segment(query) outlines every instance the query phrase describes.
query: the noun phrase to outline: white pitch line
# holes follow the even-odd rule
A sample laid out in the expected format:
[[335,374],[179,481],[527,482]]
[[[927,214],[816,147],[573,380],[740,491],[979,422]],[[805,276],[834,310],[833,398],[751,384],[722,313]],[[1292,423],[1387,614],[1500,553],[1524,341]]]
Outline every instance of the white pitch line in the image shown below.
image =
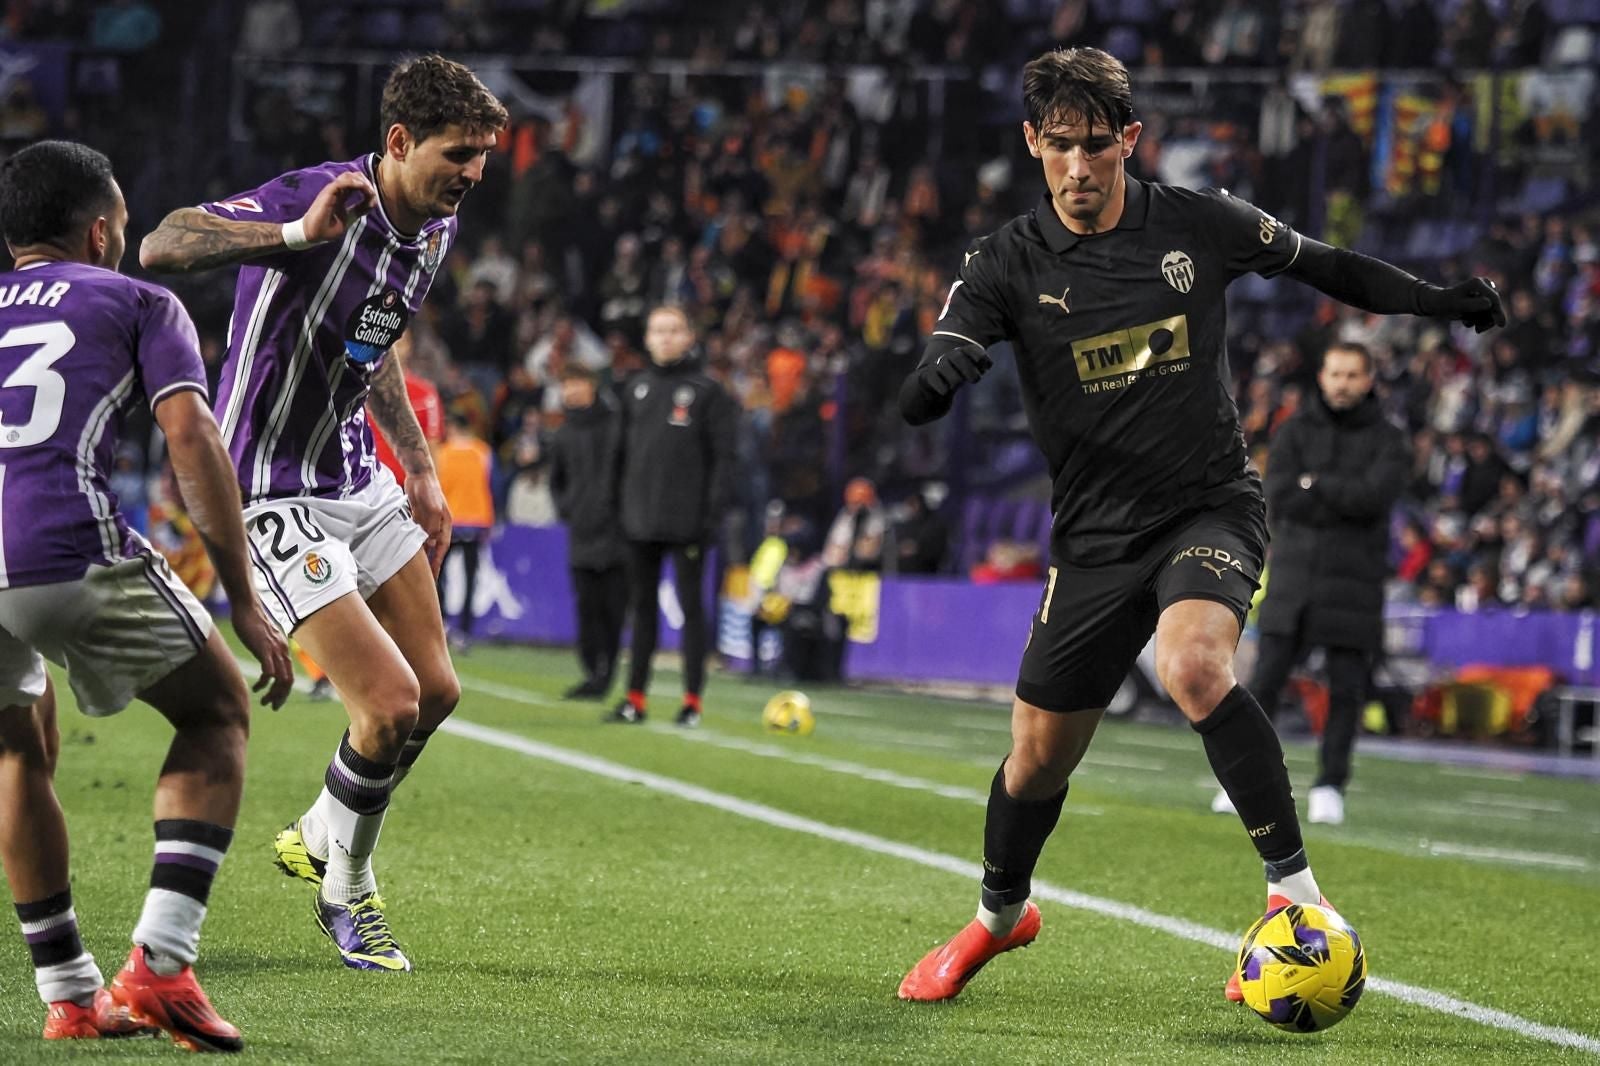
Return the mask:
[[1522,772],[1447,765],[1438,765],[1436,771],[1440,776],[1484,780],[1505,783],[1520,783],[1528,776]]
[[1537,865],[1578,870],[1587,870],[1591,864],[1583,858],[1561,854],[1460,844],[1442,841],[1430,841],[1423,844],[1430,853],[1530,865]]
[[[989,793],[978,789],[945,784],[880,768],[800,751],[784,745],[761,743],[701,730],[689,731],[663,725],[652,727],[655,731],[684,740],[742,752],[761,757],[778,759],[913,791],[918,791],[986,806]],[[1072,802],[1063,811],[1075,815],[1102,815],[1102,809]]]
[[703,730],[691,732],[668,726],[658,726],[655,731],[676,736],[681,739],[762,757],[779,759],[914,791],[918,791],[986,806],[988,798],[987,792],[968,787],[943,784],[891,771],[804,752],[788,751],[771,744],[764,744],[712,733]]
[[1459,805],[1437,802],[1415,804],[1412,809],[1460,821],[1465,816],[1472,819],[1483,818],[1494,818],[1520,822],[1530,822],[1535,820],[1535,814],[1527,810],[1504,810],[1486,809],[1463,810]]
[[[1400,854],[1416,855],[1419,847],[1423,854],[1441,858],[1448,857],[1483,862],[1539,865],[1565,869],[1587,870],[1591,864],[1583,858],[1553,853],[1534,853],[1482,848],[1442,841],[1379,845],[1365,838],[1361,843]],[[457,674],[462,687],[513,702],[544,707],[565,708],[563,702],[518,688],[466,675]],[[896,784],[874,768],[863,767],[858,771],[838,770],[842,763],[829,767],[813,761],[812,765],[883,783]],[[1154,769],[1150,764],[1130,765],[1112,761],[1113,757],[1090,755],[1085,758],[1086,763],[1098,762],[1105,768],[1124,767],[1146,771]],[[1069,805],[1068,812],[1085,815],[1101,815],[1105,812],[1099,808]],[[1197,786],[1211,791],[1216,787],[1214,779],[1197,781]],[[938,789],[945,787],[929,782],[926,791],[944,796]],[[892,742],[896,746],[905,746],[904,741]],[[241,667],[247,666],[247,660],[240,659]],[[975,761],[978,766],[989,764]],[[720,746],[734,747],[731,743]]]
[[1461,795],[1461,802],[1481,806],[1547,813],[1568,813],[1571,807],[1564,801],[1527,798],[1494,793],[1469,792]]
[[1106,753],[1087,753],[1080,760],[1082,765],[1094,767],[1105,767],[1152,772],[1163,772],[1168,768],[1164,762]]
[[[979,865],[962,859],[855,830],[829,824],[593,756],[533,741],[515,734],[452,718],[439,728],[448,733],[627,784],[637,785],[757,822],[897,858],[973,880],[983,876]],[[1600,1055],[1600,1039],[1560,1027],[1547,1025],[1428,989],[1379,978],[1369,978],[1367,988],[1400,1000],[1535,1039]],[[1236,950],[1238,936],[1198,924],[1036,881],[1032,891],[1036,897],[1232,952]]]
[[1163,737],[1153,734],[1125,733],[1115,727],[1107,729],[1104,725],[1096,731],[1096,739],[1114,745],[1123,745],[1169,751],[1194,752],[1200,750],[1200,743],[1191,737]]

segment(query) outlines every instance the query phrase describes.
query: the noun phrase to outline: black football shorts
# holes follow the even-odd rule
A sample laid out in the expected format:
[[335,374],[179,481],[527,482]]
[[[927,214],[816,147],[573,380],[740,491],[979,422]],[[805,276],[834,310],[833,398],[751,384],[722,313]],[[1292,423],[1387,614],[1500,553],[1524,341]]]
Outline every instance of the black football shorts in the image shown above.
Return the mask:
[[1050,567],[1045,589],[1020,665],[1016,694],[1025,702],[1050,711],[1067,712],[1107,707],[1153,633],[1162,610],[1184,599],[1211,599],[1232,608],[1242,627],[1259,583],[1267,541],[1264,502],[1252,495],[1244,495],[1186,520],[1136,558],[1108,565],[1081,568],[1059,563]]

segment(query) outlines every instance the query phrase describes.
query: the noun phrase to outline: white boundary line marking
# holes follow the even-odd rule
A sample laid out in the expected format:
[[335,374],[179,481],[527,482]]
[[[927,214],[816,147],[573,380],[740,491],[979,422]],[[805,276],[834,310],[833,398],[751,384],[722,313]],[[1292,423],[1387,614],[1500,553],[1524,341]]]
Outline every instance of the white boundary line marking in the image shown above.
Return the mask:
[[[537,742],[512,733],[453,718],[440,725],[443,732],[627,784],[640,785],[671,796],[769,825],[897,858],[976,881],[982,874],[979,864],[859,831],[832,825],[593,756]],[[1535,1039],[1600,1055],[1600,1039],[1564,1028],[1547,1025],[1424,988],[1375,977],[1368,980],[1366,987],[1399,1000]],[[1153,929],[1230,952],[1236,950],[1237,936],[1195,923],[1035,881],[1033,895],[1052,902]]]
[[[670,735],[682,740],[818,768],[907,790],[924,792],[981,806],[987,806],[988,794],[981,790],[964,786],[946,784],[881,768],[802,751],[792,750],[782,742],[767,744],[719,734],[705,730],[690,731],[667,725],[655,725],[648,728],[663,735]],[[1103,810],[1083,804],[1074,804],[1065,807],[1064,814],[1087,815],[1101,815]]]
[[[1360,838],[1347,834],[1343,842],[1397,854],[1428,857],[1448,857],[1474,862],[1501,865],[1533,865],[1580,871],[1589,869],[1593,864],[1585,858],[1554,853],[1531,853],[1483,848],[1428,839],[1389,837],[1381,844],[1373,834],[1363,834]],[[738,747],[741,743],[731,737],[709,742],[717,746],[769,757],[781,757],[823,769],[958,799],[968,798],[950,793],[949,787],[927,782],[925,787],[891,780],[891,772],[811,755],[774,749],[761,751]],[[463,688],[521,704],[569,710],[574,704],[512,686],[466,675],[457,674]],[[1112,775],[1125,764],[1115,757],[1089,755],[1084,761]],[[1067,808],[1071,813],[1101,816],[1103,809],[1076,805]],[[1196,786],[1211,792],[1217,787],[1213,778],[1196,781]],[[693,737],[674,727],[669,730],[690,739],[710,738],[710,732]],[[991,763],[986,759],[974,759],[972,765],[987,767]],[[1141,765],[1135,768],[1145,772],[1153,768],[1148,765]],[[240,666],[248,671],[248,661],[240,658]]]

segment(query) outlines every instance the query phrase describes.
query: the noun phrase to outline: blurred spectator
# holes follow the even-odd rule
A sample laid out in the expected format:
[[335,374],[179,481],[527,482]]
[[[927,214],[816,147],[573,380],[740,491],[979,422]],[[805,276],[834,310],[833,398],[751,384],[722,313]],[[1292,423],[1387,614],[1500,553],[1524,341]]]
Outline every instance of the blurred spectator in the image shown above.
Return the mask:
[[1044,575],[1039,546],[1003,538],[994,541],[989,545],[983,560],[972,568],[970,578],[976,584],[992,584],[1017,581],[1037,581]]
[[[475,618],[475,597],[481,553],[496,522],[492,494],[492,454],[487,444],[473,432],[467,420],[459,415],[453,415],[447,420],[446,440],[436,448],[435,457],[440,488],[449,507],[452,524],[451,540],[445,562],[446,568],[452,555],[460,558],[462,566],[462,594],[456,630],[452,634],[454,645],[463,649],[472,638]],[[445,605],[445,569],[441,568],[440,600]]]
[[938,572],[945,557],[949,536],[943,517],[930,511],[921,491],[908,494],[899,508],[893,532],[897,573],[903,574],[930,574]]
[[281,55],[294,52],[301,44],[301,25],[298,8],[293,0],[250,0],[242,19],[239,32],[239,50],[247,54],[258,55]]
[[628,603],[626,560],[612,490],[619,426],[617,410],[599,391],[595,372],[571,365],[562,372],[561,389],[566,417],[551,442],[550,489],[561,518],[568,528],[568,559],[575,595],[578,639],[576,648],[584,678],[565,693],[566,698],[605,699],[613,680]]
[[558,517],[549,483],[548,458],[541,411],[536,407],[524,408],[522,423],[515,435],[507,442],[506,450],[510,458],[511,474],[507,481],[504,509],[505,521],[531,526],[549,526],[557,523]]
[[158,494],[149,507],[149,538],[152,544],[165,558],[179,578],[201,602],[209,602],[216,588],[216,573],[203,540],[186,510],[178,480],[170,463],[163,463]]
[[500,382],[504,380],[514,357],[514,319],[498,302],[496,281],[488,277],[476,277],[467,292],[465,303],[448,314],[440,331],[440,336],[456,365],[460,366],[485,398],[493,397]]
[[147,49],[159,39],[163,29],[161,17],[154,8],[143,0],[108,0],[96,6],[91,17],[89,40],[95,48],[116,52],[138,52]]
[[875,484],[865,478],[854,478],[846,486],[843,506],[830,526],[821,553],[824,564],[832,568],[874,571],[882,569],[882,555],[887,529],[887,518],[877,496]]
[[33,83],[24,77],[13,81],[0,110],[0,141],[9,146],[19,146],[44,137],[49,130],[50,124],[49,116],[37,101]]
[[782,677],[798,681],[830,682],[840,680],[846,632],[845,620],[832,610],[828,575],[830,568],[816,549],[815,536],[800,527],[787,536],[787,553],[776,579],[773,592],[763,599],[762,612],[765,623],[779,625],[782,641]]
[[518,263],[506,252],[503,242],[499,237],[491,235],[485,238],[473,262],[467,277],[468,284],[475,287],[486,282],[490,287],[492,296],[495,302],[502,306],[511,304],[516,297],[519,277]]

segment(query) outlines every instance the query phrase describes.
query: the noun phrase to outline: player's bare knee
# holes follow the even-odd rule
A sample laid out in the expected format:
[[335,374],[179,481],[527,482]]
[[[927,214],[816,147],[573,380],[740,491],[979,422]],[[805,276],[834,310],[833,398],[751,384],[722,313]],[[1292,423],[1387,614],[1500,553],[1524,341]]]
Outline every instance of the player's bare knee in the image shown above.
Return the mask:
[[1040,740],[1026,740],[1020,743],[1014,741],[1013,748],[1005,763],[1005,785],[1007,793],[1016,799],[1037,800],[1053,796],[1064,787],[1077,760],[1075,753],[1060,750]]
[[1157,654],[1157,676],[1187,718],[1198,722],[1211,712],[1234,684],[1230,653],[1201,644],[1192,644]]
[[442,677],[431,681],[421,695],[419,706],[420,717],[424,724],[437,724],[449,716],[459,703],[461,696],[461,685],[453,670],[448,672]]
[[383,749],[398,752],[409,737],[419,721],[420,690],[416,678],[408,676],[390,681],[377,691],[370,693],[351,711],[361,717],[366,728]]

